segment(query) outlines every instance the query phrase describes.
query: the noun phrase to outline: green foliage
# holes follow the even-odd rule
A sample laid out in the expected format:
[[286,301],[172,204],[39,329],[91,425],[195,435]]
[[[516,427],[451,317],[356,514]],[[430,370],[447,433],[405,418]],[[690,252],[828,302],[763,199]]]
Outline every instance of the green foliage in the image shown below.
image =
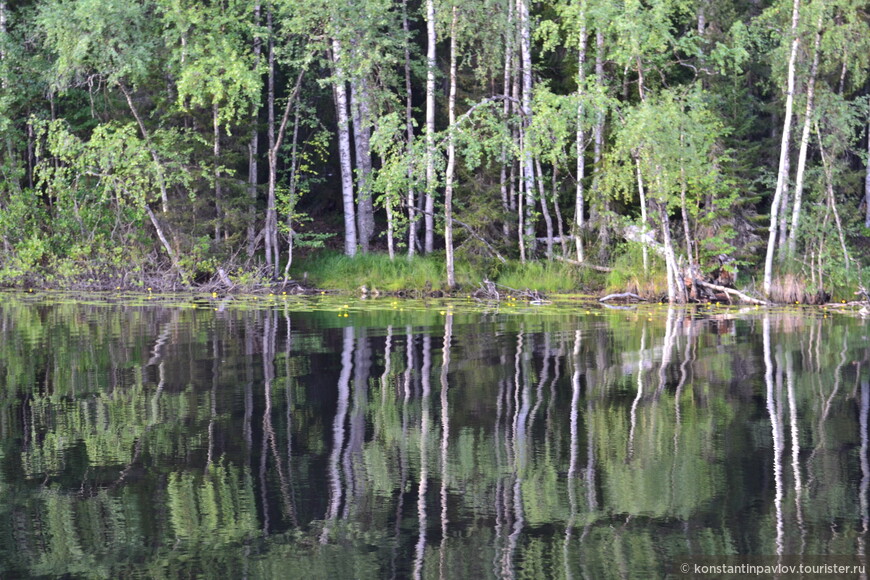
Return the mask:
[[178,104],[186,108],[201,107],[217,109],[218,120],[229,132],[242,116],[248,114],[253,104],[258,101],[262,88],[261,75],[256,66],[255,60],[246,46],[251,30],[244,11],[247,7],[246,2],[231,2],[226,5],[219,3],[208,5],[197,3],[176,3],[169,8],[169,20],[177,27],[170,32],[183,40],[178,59],[180,74],[177,85]]
[[156,21],[150,14],[156,7],[153,1],[129,2],[122,0],[81,0],[74,2],[59,0],[50,0],[39,5],[36,23],[44,36],[47,47],[55,56],[51,82],[53,87],[62,91],[75,86],[86,86],[91,90],[98,90],[100,85],[94,86],[95,76],[100,82],[112,85],[128,82],[135,85],[146,78],[150,67],[159,56],[160,44],[159,32],[155,27]]

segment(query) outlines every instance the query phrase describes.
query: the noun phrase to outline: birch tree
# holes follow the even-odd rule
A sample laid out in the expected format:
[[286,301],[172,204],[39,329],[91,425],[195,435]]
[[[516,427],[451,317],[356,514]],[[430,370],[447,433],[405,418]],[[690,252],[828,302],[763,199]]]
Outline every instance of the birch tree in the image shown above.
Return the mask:
[[773,273],[773,259],[775,250],[779,210],[782,196],[787,186],[788,176],[788,165],[795,85],[795,66],[799,42],[798,27],[800,19],[800,0],[793,0],[790,34],[786,37],[790,40],[791,45],[787,69],[787,79],[785,97],[785,110],[780,148],[779,165],[775,192],[772,200],[767,249],[764,268],[763,283],[763,291],[766,296],[770,296]]
[[[529,141],[529,130],[532,120],[532,88],[531,21],[527,0],[516,0],[520,41],[522,92],[522,103],[521,107],[522,119],[522,128],[520,138],[520,157],[522,181],[526,207],[524,228],[520,228],[519,235],[528,239],[533,246],[535,226],[533,217],[535,204],[534,200],[535,180],[532,150]],[[521,260],[525,261],[526,256],[521,245]]]
[[436,183],[435,161],[435,79],[437,71],[436,52],[436,19],[435,0],[426,0],[427,45],[426,68],[427,73],[426,82],[425,130],[426,150],[426,186],[424,212],[424,253],[432,253],[434,245],[434,218],[435,206],[434,199]]
[[801,215],[801,208],[803,197],[804,180],[808,147],[810,138],[810,131],[814,110],[814,102],[816,79],[818,73],[823,20],[825,11],[823,3],[818,9],[815,38],[813,49],[812,63],[806,84],[805,97],[806,101],[795,182],[795,189],[790,229],[788,236],[788,254],[794,255],[796,248],[797,233]]
[[357,233],[352,166],[347,91],[344,70],[342,63],[342,45],[336,37],[331,40],[331,56],[333,71],[333,91],[336,110],[339,156],[342,190],[342,200],[345,230],[344,241],[344,254],[351,257],[356,254],[358,241]]
[[445,223],[444,227],[446,258],[447,285],[451,290],[456,286],[455,275],[453,237],[453,187],[456,156],[455,137],[453,132],[456,120],[457,60],[457,32],[458,10],[455,4],[452,8],[452,16],[450,30],[449,94],[448,99],[448,130],[447,163],[445,178]]

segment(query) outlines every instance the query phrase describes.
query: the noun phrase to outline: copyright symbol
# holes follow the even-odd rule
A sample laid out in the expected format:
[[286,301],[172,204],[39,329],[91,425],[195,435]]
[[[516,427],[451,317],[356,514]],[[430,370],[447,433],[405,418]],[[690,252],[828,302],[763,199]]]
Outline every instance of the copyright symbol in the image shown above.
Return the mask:
[[688,563],[685,563],[681,564],[680,569],[683,574],[688,574],[690,570],[690,567]]

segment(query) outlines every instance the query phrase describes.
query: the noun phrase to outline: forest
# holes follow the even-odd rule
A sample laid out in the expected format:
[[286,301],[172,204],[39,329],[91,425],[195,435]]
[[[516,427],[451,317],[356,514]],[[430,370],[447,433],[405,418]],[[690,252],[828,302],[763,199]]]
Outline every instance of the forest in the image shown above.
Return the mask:
[[231,287],[303,279],[319,260],[379,258],[370,264],[437,263],[430,284],[448,291],[473,287],[506,271],[572,273],[579,289],[611,287],[680,302],[696,298],[695,279],[722,283],[777,302],[824,302],[863,289],[870,221],[870,79],[870,9],[860,0],[367,0],[339,3],[322,0],[9,0],[0,4],[0,286],[183,289],[219,280]]

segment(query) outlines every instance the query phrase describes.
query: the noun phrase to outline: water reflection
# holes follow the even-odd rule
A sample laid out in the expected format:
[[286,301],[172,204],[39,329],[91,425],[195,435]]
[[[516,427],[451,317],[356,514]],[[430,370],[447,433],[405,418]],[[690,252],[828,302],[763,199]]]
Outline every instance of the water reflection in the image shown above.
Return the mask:
[[865,321],[841,316],[833,319],[798,313],[685,310],[511,315],[444,311],[355,311],[352,326],[333,311],[289,308],[212,310],[35,303],[7,299],[0,303],[2,398],[0,402],[0,576],[173,577],[198,574],[237,577],[563,577],[660,576],[682,554],[864,554],[870,519],[868,445],[869,390]]

